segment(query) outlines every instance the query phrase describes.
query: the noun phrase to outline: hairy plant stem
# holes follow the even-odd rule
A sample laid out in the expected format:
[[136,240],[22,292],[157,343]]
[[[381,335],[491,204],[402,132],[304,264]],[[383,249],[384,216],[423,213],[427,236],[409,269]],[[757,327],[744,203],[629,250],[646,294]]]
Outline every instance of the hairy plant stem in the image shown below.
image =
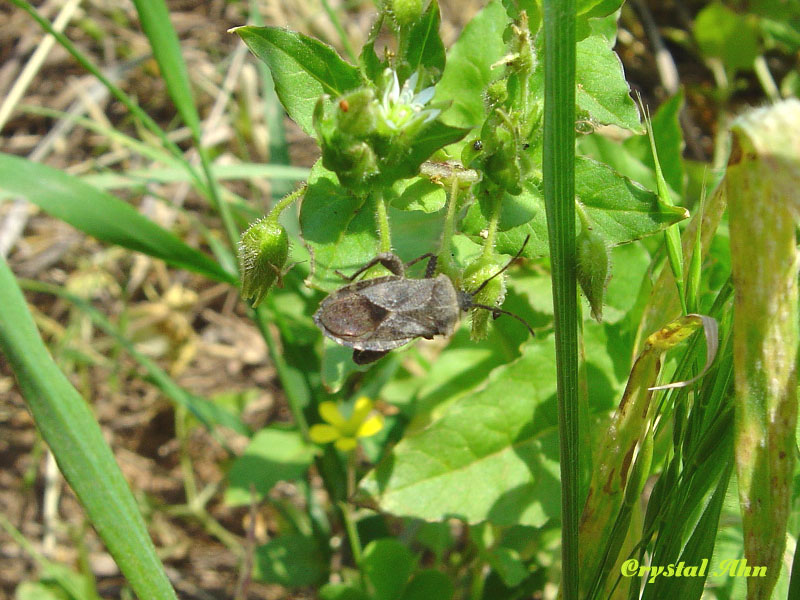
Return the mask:
[[452,239],[455,233],[455,218],[460,186],[460,183],[457,177],[453,177],[447,197],[446,211],[440,248],[437,258],[437,268],[439,272],[443,273],[452,279],[457,280],[458,273],[453,262],[452,251]]
[[391,234],[386,201],[382,191],[375,190],[373,193],[375,202],[375,211],[378,230],[380,241],[380,252],[392,252]]

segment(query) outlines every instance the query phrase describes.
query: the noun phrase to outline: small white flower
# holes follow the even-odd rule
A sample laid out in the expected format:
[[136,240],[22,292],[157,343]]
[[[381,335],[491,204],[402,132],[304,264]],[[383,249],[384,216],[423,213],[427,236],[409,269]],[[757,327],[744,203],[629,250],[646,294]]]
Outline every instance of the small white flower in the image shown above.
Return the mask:
[[404,83],[401,90],[396,72],[391,71],[391,79],[384,92],[382,100],[379,106],[379,111],[386,125],[392,130],[397,131],[405,128],[413,122],[424,124],[429,122],[436,118],[442,111],[437,108],[424,108],[434,95],[434,87],[428,87],[415,94],[414,91],[419,79],[418,73],[412,74]]

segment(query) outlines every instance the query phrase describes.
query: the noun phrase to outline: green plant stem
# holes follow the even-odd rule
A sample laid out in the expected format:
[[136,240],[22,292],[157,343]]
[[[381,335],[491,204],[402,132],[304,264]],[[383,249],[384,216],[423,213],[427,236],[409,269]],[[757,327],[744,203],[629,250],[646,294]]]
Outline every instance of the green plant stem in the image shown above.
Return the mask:
[[[501,204],[499,196],[503,192],[498,188],[489,189],[489,200],[491,203],[491,212],[488,221],[487,233],[483,247],[482,256],[484,258],[489,259],[493,256],[497,231],[499,222]],[[492,192],[496,192],[497,196],[493,196]]]
[[391,235],[386,201],[381,191],[375,190],[373,192],[375,199],[376,209],[376,218],[380,241],[380,252],[391,252],[392,248]]
[[283,197],[274,205],[270,211],[270,216],[274,216],[276,220],[283,210],[289,206],[305,193],[307,188],[307,183],[303,183],[299,188]]
[[445,274],[452,279],[456,279],[456,270],[453,264],[452,251],[452,240],[455,233],[455,224],[456,210],[460,186],[460,182],[457,177],[453,177],[447,197],[446,211],[440,248],[437,258],[437,265],[438,271]]
[[269,310],[263,305],[251,310],[251,317],[255,322],[266,344],[270,358],[275,366],[276,371],[285,393],[290,410],[304,438],[308,441],[308,424],[302,409],[302,402],[289,382],[291,377],[289,373],[288,366],[278,348],[273,335],[269,328]]
[[244,548],[241,539],[227,530],[208,513],[204,506],[199,506],[195,503],[176,506],[166,507],[164,510],[165,513],[174,517],[189,518],[197,520],[206,532],[220,541],[232,552],[240,559],[244,556]]
[[580,515],[579,450],[579,392],[576,257],[574,155],[576,49],[575,44],[575,0],[544,0],[544,16],[545,54],[544,59],[545,85],[543,167],[544,190],[548,225],[553,287],[561,480],[562,556],[562,597],[566,600],[577,600],[579,577],[578,550],[578,527]]

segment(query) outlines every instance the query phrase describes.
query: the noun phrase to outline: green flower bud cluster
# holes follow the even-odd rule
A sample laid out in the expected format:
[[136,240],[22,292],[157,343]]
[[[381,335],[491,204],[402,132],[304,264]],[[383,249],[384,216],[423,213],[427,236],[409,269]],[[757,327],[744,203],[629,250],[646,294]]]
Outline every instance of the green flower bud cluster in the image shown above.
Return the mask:
[[474,167],[483,172],[487,181],[513,195],[521,194],[523,182],[530,177],[535,165],[534,155],[540,144],[540,135],[536,135],[542,116],[542,107],[531,102],[530,83],[536,64],[536,60],[525,13],[521,12],[519,23],[510,26],[509,54],[493,67],[504,69],[504,74],[498,79],[489,84],[483,95],[489,114],[480,132],[481,149],[477,151],[474,146],[466,146],[462,156],[465,167]]
[[379,94],[371,87],[364,87],[340,98],[332,104],[324,97],[319,100],[314,110],[314,124],[322,151],[323,166],[336,173],[343,185],[358,193],[365,192],[377,183],[391,185],[395,180],[414,175],[420,166],[408,160],[408,151],[415,139],[440,113],[442,109],[428,106],[435,92],[431,86],[416,92],[420,79],[418,72],[413,74],[400,86],[396,71],[388,70],[384,71],[382,90]]

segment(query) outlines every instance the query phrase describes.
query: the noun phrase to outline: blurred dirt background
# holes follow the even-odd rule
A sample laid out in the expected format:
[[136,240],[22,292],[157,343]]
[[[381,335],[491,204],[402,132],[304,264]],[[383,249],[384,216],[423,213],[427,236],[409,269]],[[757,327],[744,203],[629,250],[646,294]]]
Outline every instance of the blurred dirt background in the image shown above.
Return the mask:
[[[115,323],[124,323],[128,335],[186,388],[209,399],[225,397],[246,406],[245,421],[254,428],[290,418],[260,336],[246,317],[234,291],[142,256],[102,245],[19,200],[0,201],[0,248],[18,277],[56,284],[88,299]],[[27,294],[38,325],[54,355],[83,396],[89,399],[128,481],[138,495],[153,537],[181,599],[231,599],[238,579],[239,559],[182,508],[186,500],[174,408],[143,376],[136,363],[74,307],[47,294]],[[0,4],[0,105],[14,108],[0,115],[0,150],[44,162],[73,174],[149,168],[146,161],[106,137],[58,116],[40,114],[39,107],[63,111],[133,135],[139,135],[125,109],[56,44],[28,79],[24,72],[44,37],[34,21],[6,1]],[[42,444],[9,369],[0,356],[0,512],[43,556],[74,567],[86,560],[97,577],[101,597],[119,599],[123,583],[115,564],[86,522],[80,508]],[[252,105],[257,77],[254,60],[229,28],[247,23],[249,3],[230,0],[170,0],[169,5],[195,88],[207,143],[217,147],[217,162],[235,158],[267,162],[267,136],[261,107]],[[687,158],[708,160],[713,149],[714,117],[712,74],[685,45],[662,39],[677,69],[677,79],[655,67],[654,30],[646,27],[651,17],[662,30],[685,31],[701,3],[650,2],[651,12],[638,5],[625,7],[617,48],[630,81],[653,109],[681,82],[687,93],[689,108],[686,115]],[[49,0],[34,3],[51,22],[65,10],[67,36],[90,56],[192,155],[189,133],[180,127],[130,2],[123,0]],[[209,511],[232,535],[244,539],[248,528],[248,510],[225,508],[220,499],[228,456],[202,428],[195,426],[185,440],[197,488],[210,494]],[[211,229],[222,229],[188,185],[178,183],[112,190],[195,246],[201,239],[184,213],[169,208],[159,197],[200,216]],[[340,49],[339,37],[318,0],[262,0],[257,3],[265,23],[284,25],[317,36]],[[37,567],[28,550],[0,529],[0,600],[13,597],[17,584],[37,577]],[[355,49],[359,48],[375,16],[371,2],[331,0]],[[441,0],[445,44],[453,43],[462,27],[485,3],[478,0]],[[311,167],[317,156],[316,145],[288,120],[284,120],[292,165]],[[249,599],[315,598],[313,590],[290,593],[280,586],[252,583]],[[272,191],[267,180],[225,184],[266,208]],[[744,103],[760,101],[758,82],[745,79],[736,97]],[[257,514],[256,534],[266,540],[275,518],[266,507]],[[243,140],[236,119],[250,118],[254,136]],[[232,438],[230,443],[240,452],[246,440]],[[275,492],[292,496],[294,490],[287,484]]]

